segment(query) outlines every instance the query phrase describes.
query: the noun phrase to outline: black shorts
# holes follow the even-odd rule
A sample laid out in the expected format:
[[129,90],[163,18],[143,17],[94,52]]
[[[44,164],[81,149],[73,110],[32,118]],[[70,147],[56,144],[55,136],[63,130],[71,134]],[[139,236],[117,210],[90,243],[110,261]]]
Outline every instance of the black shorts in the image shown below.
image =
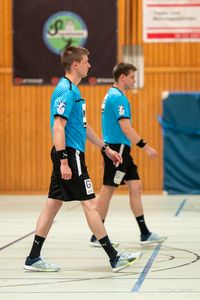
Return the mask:
[[103,184],[106,185],[117,187],[121,184],[125,184],[125,181],[132,180],[140,180],[137,170],[137,166],[134,164],[133,159],[130,154],[130,147],[126,145],[122,144],[109,144],[110,148],[118,152],[122,155],[123,160],[122,164],[120,164],[116,167],[111,160],[107,157],[105,153],[103,151],[104,165],[104,169]]
[[72,178],[69,180],[64,180],[61,178],[60,167],[60,161],[58,158],[57,153],[54,146],[51,151],[51,157],[53,164],[53,168],[50,185],[48,197],[54,199],[65,201],[72,201],[76,200],[80,201],[84,200],[93,199],[95,196],[93,189],[92,183],[89,176],[85,162],[84,153],[72,148],[68,147],[66,149],[68,157],[68,164],[71,169],[72,173]]

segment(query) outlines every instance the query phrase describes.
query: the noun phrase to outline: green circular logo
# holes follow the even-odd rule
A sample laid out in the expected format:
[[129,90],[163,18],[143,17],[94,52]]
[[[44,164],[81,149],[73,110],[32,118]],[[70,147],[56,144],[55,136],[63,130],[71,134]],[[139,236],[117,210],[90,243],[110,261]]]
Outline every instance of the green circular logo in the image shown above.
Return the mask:
[[74,13],[70,12],[63,11],[54,14],[48,18],[44,25],[43,30],[43,38],[46,45],[49,50],[58,55],[60,54],[66,45],[82,46],[86,43],[88,35],[88,30],[86,25],[82,18],[78,15]]

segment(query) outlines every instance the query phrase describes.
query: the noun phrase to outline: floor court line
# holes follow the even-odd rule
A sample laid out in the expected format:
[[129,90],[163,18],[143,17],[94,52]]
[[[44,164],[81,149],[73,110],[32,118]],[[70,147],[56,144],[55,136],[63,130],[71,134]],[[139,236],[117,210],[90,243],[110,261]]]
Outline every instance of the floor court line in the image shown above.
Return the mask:
[[177,210],[175,214],[175,217],[177,217],[180,213],[186,203],[187,200],[185,198],[181,203]]
[[154,262],[161,248],[162,244],[163,243],[159,244],[155,247],[153,252],[151,256],[147,262],[143,270],[135,284],[131,291],[132,293],[136,293],[139,292],[140,288],[142,285]]
[[16,243],[35,233],[35,231],[33,231],[29,233],[16,240],[13,241],[8,244],[3,246],[4,247],[0,247],[0,251],[10,246],[11,246]]
[[[0,251],[1,251],[10,246],[11,246],[16,243],[30,236],[36,232],[35,230],[25,235],[18,239],[11,242],[7,244],[2,247],[0,247]],[[80,204],[76,204],[70,208],[67,209],[67,211],[71,211],[78,207],[79,205]],[[53,221],[53,225],[55,222],[57,221]]]

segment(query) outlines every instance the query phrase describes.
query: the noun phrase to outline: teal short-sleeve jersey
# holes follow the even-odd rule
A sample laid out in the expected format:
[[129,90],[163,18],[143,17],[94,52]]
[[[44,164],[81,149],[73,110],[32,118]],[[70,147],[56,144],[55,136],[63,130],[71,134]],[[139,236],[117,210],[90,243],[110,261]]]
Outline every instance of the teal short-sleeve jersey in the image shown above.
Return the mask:
[[129,102],[127,98],[119,89],[115,87],[111,87],[106,95],[102,104],[102,128],[103,138],[105,142],[112,144],[124,144],[130,146],[131,144],[130,140],[128,139],[122,131],[120,126],[119,121],[122,118],[127,118],[131,120],[131,112]]
[[52,95],[51,103],[50,116],[50,120],[52,136],[53,138],[53,129],[55,117],[59,116],[66,119],[67,123],[65,127],[65,135],[66,147],[71,147],[78,150],[83,152],[85,151],[86,135],[86,129],[87,125],[86,118],[86,105],[85,101],[81,96],[80,92],[77,86],[72,83],[67,77],[61,78],[54,91]]

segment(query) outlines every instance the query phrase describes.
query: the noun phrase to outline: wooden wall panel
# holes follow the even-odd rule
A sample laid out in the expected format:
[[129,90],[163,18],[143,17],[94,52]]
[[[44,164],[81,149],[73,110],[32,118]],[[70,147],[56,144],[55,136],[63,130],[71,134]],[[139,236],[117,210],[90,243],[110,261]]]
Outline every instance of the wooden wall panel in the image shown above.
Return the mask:
[[1,87],[2,92],[0,97],[1,109],[1,148],[0,163],[1,167],[0,178],[0,189],[3,191],[32,191],[43,190],[47,183],[46,174],[48,174],[50,170],[48,159],[49,157],[49,149],[51,144],[49,128],[49,101],[52,88],[24,87],[13,87],[11,81],[11,75],[0,75]]
[[200,43],[172,43],[168,44],[164,43],[160,44],[145,44],[144,51],[145,65],[149,67],[167,67],[168,69],[178,67],[181,72],[181,68],[186,67],[190,68],[200,66],[200,59],[199,55],[200,47]]
[[[48,188],[51,170],[51,163],[49,157],[49,153],[51,146],[51,139],[49,125],[49,103],[53,87],[47,86],[26,86],[18,87],[12,85],[12,23],[11,0],[0,1],[0,38],[2,42],[0,46],[0,135],[1,142],[0,151],[0,193],[46,193]],[[162,113],[161,100],[161,95],[164,90],[181,91],[196,91],[200,89],[200,43],[177,43],[175,44],[144,44],[145,66],[145,85],[143,89],[133,92],[128,92],[132,109],[134,126],[147,141],[158,150],[159,156],[157,160],[151,161],[140,148],[133,146],[132,153],[138,166],[145,192],[162,191],[162,140],[161,129],[157,121],[157,115]],[[132,42],[142,44],[142,0],[131,1],[127,0],[118,0],[119,13],[118,48],[119,61],[122,57],[122,45]],[[87,100],[87,119],[99,135],[101,131],[100,124],[100,117],[101,103],[108,86],[80,86],[83,97]],[[96,191],[100,188],[102,179],[101,156],[98,150],[91,145],[87,145],[86,158],[89,171]],[[132,28],[127,29],[127,12],[131,23]],[[128,4],[132,10],[127,10]]]

